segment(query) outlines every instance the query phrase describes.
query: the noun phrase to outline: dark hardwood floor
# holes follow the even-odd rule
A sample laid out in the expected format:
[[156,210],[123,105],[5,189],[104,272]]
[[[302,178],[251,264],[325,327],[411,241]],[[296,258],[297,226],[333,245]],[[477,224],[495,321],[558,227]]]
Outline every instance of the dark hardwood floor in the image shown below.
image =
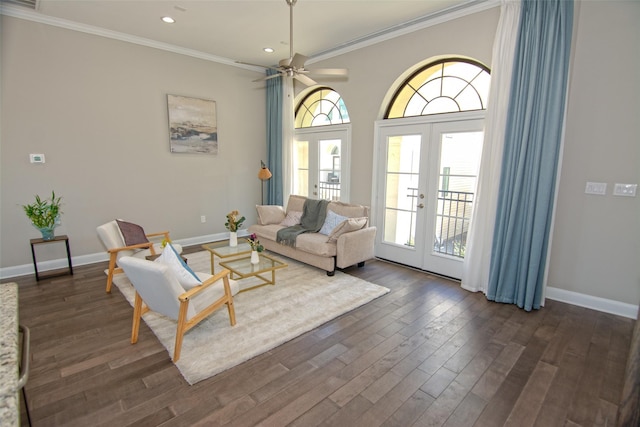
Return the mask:
[[488,302],[482,294],[463,291],[457,283],[375,259],[362,268],[347,269],[347,273],[392,289],[388,294],[256,358],[190,387],[170,360],[170,356],[143,321],[138,344],[129,344],[132,308],[115,286],[110,296],[105,293],[106,263],[74,268],[75,275],[36,281],[33,276],[18,278],[20,321],[31,329],[31,373],[25,390],[33,426],[256,426],[500,426],[614,426],[623,388],[626,362],[634,324],[632,320],[553,301],[538,311],[527,313],[514,306]]

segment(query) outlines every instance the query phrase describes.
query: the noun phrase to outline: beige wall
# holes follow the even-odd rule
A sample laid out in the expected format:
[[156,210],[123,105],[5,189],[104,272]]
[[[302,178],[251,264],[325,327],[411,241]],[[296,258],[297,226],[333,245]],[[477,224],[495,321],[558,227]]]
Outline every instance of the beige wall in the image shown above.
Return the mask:
[[[257,177],[261,159],[265,159],[265,90],[253,82],[257,73],[186,56],[19,19],[2,16],[2,86],[0,258],[2,267],[31,264],[28,238],[40,237],[19,206],[31,202],[35,193],[45,197],[53,190],[64,198],[62,225],[55,233],[70,235],[73,257],[104,252],[95,232],[96,226],[118,217],[142,224],[146,231],[170,230],[173,239],[186,239],[223,232],[226,213],[234,208],[255,219],[255,204],[260,202],[260,182]],[[219,151],[217,156],[169,153],[166,97],[167,93],[215,100],[217,104]],[[29,164],[29,153],[44,153],[47,161],[42,165]],[[49,248],[38,248],[46,260]],[[206,215],[207,223],[200,223],[200,215]]]
[[[640,50],[637,45],[640,38],[640,3],[631,1],[589,2],[581,2],[577,23],[577,35],[568,105],[565,142],[549,274],[549,286],[631,304],[639,304],[640,298],[640,194],[634,198],[612,196],[614,182],[640,184],[640,85],[637,78],[640,68]],[[607,196],[597,196],[584,194],[586,181],[607,182]]]
[[[149,229],[170,228],[175,238],[186,239],[224,231],[223,216],[231,207],[253,214],[253,206],[261,197],[255,167],[264,155],[264,91],[249,83],[255,74],[238,69],[129,44],[3,17],[2,45],[1,255],[2,267],[30,263],[27,238],[37,236],[18,207],[36,193],[44,194],[53,188],[66,197],[62,231],[71,236],[74,255],[89,254],[101,250],[95,235],[95,225],[117,216],[143,222]],[[611,196],[613,182],[639,183],[640,86],[637,82],[640,6],[639,2],[580,2],[568,108],[565,144],[549,273],[549,287],[630,304],[640,303],[640,200]],[[352,122],[352,202],[370,204],[374,121],[379,118],[385,97],[406,69],[438,55],[466,55],[490,65],[491,47],[500,12],[495,8],[315,63],[316,67],[348,67],[349,80],[327,82],[344,97]],[[219,157],[181,156],[168,154],[165,93],[204,97],[217,100],[221,147]],[[584,195],[586,180],[609,183],[607,197]],[[29,152],[46,153],[48,164],[37,166],[27,164]],[[207,214],[208,223],[200,224],[199,215]]]

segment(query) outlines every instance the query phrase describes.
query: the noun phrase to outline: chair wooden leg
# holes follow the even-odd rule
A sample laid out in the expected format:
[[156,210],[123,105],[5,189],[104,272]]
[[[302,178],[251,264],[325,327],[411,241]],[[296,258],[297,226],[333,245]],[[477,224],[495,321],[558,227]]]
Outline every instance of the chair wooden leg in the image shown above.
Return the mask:
[[132,329],[131,339],[131,343],[134,344],[137,342],[138,338],[139,329],[142,312],[142,299],[138,293],[136,292],[135,296],[134,309]]
[[227,304],[230,320],[230,324],[231,326],[235,326],[236,322],[235,311],[232,298],[231,297],[227,303]]
[[179,360],[183,338],[186,328],[186,320],[188,308],[189,300],[185,300],[180,302],[180,308],[178,318],[177,329],[174,350],[173,362],[175,363]]
[[111,292],[112,282],[115,267],[116,263],[116,257],[117,257],[115,253],[112,253],[110,257],[108,272],[107,283],[106,288],[106,292],[109,293]]
[[233,327],[236,323],[235,311],[233,303],[233,296],[231,293],[230,287],[229,280],[228,276],[223,276],[223,283],[225,290],[225,294],[227,298],[226,304],[228,308],[229,318],[230,316],[230,323]]

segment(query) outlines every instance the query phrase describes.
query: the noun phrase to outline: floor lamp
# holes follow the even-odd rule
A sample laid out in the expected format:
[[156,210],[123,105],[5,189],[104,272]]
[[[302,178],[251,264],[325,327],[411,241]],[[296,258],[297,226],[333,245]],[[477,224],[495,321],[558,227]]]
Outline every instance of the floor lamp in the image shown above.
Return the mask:
[[269,180],[272,176],[272,174],[263,161],[261,161],[261,169],[259,170],[258,177],[262,182],[262,203],[260,204],[264,205],[264,187],[265,181]]

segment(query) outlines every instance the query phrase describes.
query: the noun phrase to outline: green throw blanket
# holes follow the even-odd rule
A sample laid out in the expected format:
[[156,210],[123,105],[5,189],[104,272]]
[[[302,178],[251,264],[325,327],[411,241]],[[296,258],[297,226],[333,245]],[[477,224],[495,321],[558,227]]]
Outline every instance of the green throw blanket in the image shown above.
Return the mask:
[[318,232],[322,227],[326,217],[326,212],[329,201],[327,200],[322,200],[306,199],[303,206],[303,211],[300,224],[282,229],[277,232],[277,242],[288,246],[295,247],[296,239],[298,235],[307,232]]

